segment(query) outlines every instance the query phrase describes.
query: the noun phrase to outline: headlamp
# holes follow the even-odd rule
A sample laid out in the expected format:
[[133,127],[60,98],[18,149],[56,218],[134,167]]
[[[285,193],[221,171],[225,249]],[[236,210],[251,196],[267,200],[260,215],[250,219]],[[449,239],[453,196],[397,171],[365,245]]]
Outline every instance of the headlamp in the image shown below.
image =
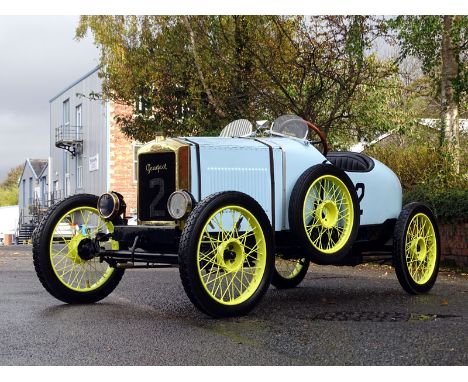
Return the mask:
[[109,192],[101,195],[98,200],[97,204],[97,208],[101,217],[107,220],[111,220],[125,212],[126,206],[122,195],[115,192]]
[[190,194],[186,191],[182,190],[179,190],[174,192],[169,196],[167,204],[168,211],[172,218],[176,220],[180,220],[187,216],[191,212],[193,203],[192,202],[192,198]]

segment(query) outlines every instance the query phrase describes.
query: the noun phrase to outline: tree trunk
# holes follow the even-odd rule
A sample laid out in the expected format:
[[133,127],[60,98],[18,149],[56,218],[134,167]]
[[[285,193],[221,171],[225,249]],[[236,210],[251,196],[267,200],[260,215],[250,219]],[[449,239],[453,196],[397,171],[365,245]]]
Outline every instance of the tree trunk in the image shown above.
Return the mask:
[[452,157],[453,161],[453,168],[456,173],[459,173],[460,161],[459,125],[458,101],[455,93],[454,82],[457,78],[458,74],[458,67],[456,53],[453,44],[452,36],[453,30],[453,22],[454,16],[443,16],[443,30],[441,51],[442,61],[441,86],[441,116],[443,132],[443,141],[447,146],[448,150]]
[[218,103],[213,96],[211,90],[208,85],[204,76],[202,68],[202,64],[200,58],[198,54],[196,45],[195,34],[192,28],[188,17],[183,15],[182,19],[189,33],[194,61],[200,81],[205,92],[207,96],[209,102],[213,107],[217,115],[224,119],[226,117],[226,113],[219,107]]

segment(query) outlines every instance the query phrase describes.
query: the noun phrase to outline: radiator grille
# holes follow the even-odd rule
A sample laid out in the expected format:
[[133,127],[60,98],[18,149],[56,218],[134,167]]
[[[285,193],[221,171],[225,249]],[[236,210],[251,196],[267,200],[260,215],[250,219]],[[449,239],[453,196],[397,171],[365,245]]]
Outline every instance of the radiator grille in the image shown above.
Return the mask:
[[170,195],[175,190],[176,184],[176,161],[174,152],[161,152],[155,153],[140,154],[138,158],[138,216],[140,221],[166,221],[173,220],[167,210],[167,202]]

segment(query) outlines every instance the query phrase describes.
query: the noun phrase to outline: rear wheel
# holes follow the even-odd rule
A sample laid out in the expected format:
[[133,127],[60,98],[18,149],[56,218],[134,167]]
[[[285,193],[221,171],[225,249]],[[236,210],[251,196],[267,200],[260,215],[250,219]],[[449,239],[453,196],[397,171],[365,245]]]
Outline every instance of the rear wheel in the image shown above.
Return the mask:
[[[101,300],[111,293],[121,280],[124,270],[112,268],[106,263],[101,263],[95,255],[94,239],[98,233],[113,233],[113,224],[101,219],[96,208],[98,196],[86,194],[80,194],[69,197],[51,207],[41,221],[34,234],[33,251],[33,260],[36,272],[42,284],[48,292],[61,301],[68,303],[91,303]],[[113,249],[118,249],[118,243],[111,241],[100,244]]]
[[436,220],[432,212],[426,205],[419,203],[410,203],[404,207],[400,214],[395,227],[393,242],[393,258],[396,274],[399,281],[404,290],[411,294],[420,294],[428,292],[433,286],[436,280],[438,273],[440,258],[440,243]]
[[352,182],[345,172],[330,164],[319,164],[308,169],[299,177],[292,191],[289,207],[289,216],[290,228],[292,233],[307,253],[312,261],[321,264],[330,264],[338,261],[348,254],[357,235],[359,224],[359,206],[356,193]]
[[181,237],[179,251],[179,267],[182,283],[188,296],[195,306],[205,313],[214,317],[225,317],[245,314],[255,307],[267,290],[271,280],[273,268],[272,231],[268,218],[262,208],[254,199],[240,192],[221,192],[210,196],[199,203],[192,212],[187,220]]
[[306,276],[308,269],[310,261],[306,258],[298,259],[293,259],[284,257],[281,253],[277,253],[275,260],[275,269],[273,274],[272,283],[276,288],[281,289],[286,289],[293,288],[300,284]]

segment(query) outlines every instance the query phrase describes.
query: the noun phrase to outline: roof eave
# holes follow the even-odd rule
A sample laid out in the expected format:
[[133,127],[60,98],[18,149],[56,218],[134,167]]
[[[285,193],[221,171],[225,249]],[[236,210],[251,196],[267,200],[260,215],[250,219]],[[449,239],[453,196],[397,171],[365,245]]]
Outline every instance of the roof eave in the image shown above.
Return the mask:
[[51,103],[80,82],[82,81],[93,74],[101,68],[101,65],[99,65],[75,81],[56,95],[48,101]]

